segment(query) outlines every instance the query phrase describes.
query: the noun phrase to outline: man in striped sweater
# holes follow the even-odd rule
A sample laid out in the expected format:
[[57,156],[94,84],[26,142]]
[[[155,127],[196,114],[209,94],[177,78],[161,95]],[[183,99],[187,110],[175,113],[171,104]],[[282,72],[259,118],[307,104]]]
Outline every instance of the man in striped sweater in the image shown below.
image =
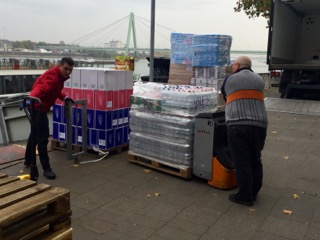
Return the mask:
[[264,146],[268,121],[264,101],[264,82],[261,76],[253,72],[251,68],[252,64],[250,59],[246,56],[240,56],[234,62],[232,66],[233,74],[226,78],[221,88],[221,91],[226,101],[225,115],[228,132],[228,142],[231,156],[235,163],[238,186],[238,193],[229,195],[229,200],[241,204],[248,206],[252,206],[262,185],[263,173],[261,158],[261,152]]

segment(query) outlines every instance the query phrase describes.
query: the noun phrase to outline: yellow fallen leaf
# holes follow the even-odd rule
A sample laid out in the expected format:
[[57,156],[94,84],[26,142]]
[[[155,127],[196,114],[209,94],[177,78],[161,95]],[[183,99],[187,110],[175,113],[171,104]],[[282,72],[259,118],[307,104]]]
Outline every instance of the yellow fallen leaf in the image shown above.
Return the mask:
[[147,194],[146,198],[150,198],[150,194]]
[[79,164],[73,164],[73,167],[79,167]]
[[255,209],[251,208],[248,210],[251,212],[255,212]]
[[290,210],[286,210],[286,209],[282,211],[284,214],[292,215],[293,213],[294,212]]
[[300,199],[300,196],[297,194],[293,194],[293,198],[296,199]]
[[146,173],[150,173],[152,171],[149,169],[144,169],[145,174]]
[[158,180],[158,177],[155,177],[156,180]]
[[19,173],[24,173],[24,171],[22,170],[20,170]]
[[270,133],[275,134],[277,133],[277,131],[273,131]]
[[153,194],[157,197],[160,196],[160,193],[155,193]]
[[290,158],[287,156],[282,157],[286,160],[288,160]]

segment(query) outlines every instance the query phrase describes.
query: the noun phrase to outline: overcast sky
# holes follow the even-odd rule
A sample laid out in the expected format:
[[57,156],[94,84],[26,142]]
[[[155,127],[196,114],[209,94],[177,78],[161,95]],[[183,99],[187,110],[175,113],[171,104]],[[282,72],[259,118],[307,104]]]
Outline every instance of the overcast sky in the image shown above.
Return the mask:
[[[136,17],[137,39],[138,47],[148,47],[150,36],[149,23],[150,18],[151,0],[57,0],[53,1],[43,0],[0,0],[0,39],[4,37],[9,40],[31,40],[37,42],[41,41],[55,43],[62,41],[69,44],[99,29],[106,27],[104,31],[84,41],[76,41],[81,45],[103,46],[103,43],[113,40],[121,40],[125,43],[127,32],[130,12],[134,13]],[[233,9],[237,0],[156,0],[156,24],[156,37],[155,44],[157,48],[170,47],[170,37],[171,30],[183,33],[206,34],[225,34],[233,36],[232,50],[262,50],[266,51],[268,31],[266,27],[267,22],[265,18],[250,19],[243,13],[235,13]]]

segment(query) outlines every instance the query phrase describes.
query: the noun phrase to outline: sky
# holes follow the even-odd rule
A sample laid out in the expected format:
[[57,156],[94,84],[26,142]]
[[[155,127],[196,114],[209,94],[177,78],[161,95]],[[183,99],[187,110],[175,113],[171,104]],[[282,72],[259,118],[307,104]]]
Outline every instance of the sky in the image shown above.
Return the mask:
[[[29,40],[39,42],[59,43],[61,41],[87,46],[103,46],[103,44],[112,40],[120,40],[125,43],[128,29],[130,12],[134,12],[135,18],[137,43],[139,47],[149,47],[150,37],[151,0],[57,0],[53,1],[43,0],[0,0],[0,39],[4,38],[13,41]],[[265,18],[249,19],[243,12],[239,13],[233,12],[237,0],[156,0],[156,18],[155,48],[170,48],[170,36],[171,32],[199,34],[222,34],[232,36],[232,45],[231,50],[257,50],[266,51],[267,47],[268,29],[266,28],[267,22]],[[101,28],[105,29],[88,39],[82,38]]]

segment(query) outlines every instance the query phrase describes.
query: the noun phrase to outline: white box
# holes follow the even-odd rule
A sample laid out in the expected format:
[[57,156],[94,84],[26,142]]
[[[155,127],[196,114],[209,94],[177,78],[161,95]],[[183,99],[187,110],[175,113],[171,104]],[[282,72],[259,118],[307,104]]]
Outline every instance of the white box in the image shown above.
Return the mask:
[[117,90],[125,90],[126,88],[126,71],[120,70],[117,71],[116,82],[116,86]]
[[133,71],[126,71],[126,89],[133,89]]
[[72,85],[71,88],[73,88],[80,89],[81,87],[81,69],[79,68],[73,68],[73,70],[71,76],[71,81]]
[[72,86],[72,79],[70,75],[70,78],[64,82],[64,87],[66,87],[71,88]]
[[81,69],[81,88],[84,89],[97,90],[98,86],[98,70],[96,69],[92,69],[88,68],[86,69]]
[[204,67],[195,67],[195,77],[198,78],[206,78],[206,68]]
[[117,86],[117,72],[116,70],[106,69],[100,69],[102,70],[98,70],[98,90],[116,90]]

